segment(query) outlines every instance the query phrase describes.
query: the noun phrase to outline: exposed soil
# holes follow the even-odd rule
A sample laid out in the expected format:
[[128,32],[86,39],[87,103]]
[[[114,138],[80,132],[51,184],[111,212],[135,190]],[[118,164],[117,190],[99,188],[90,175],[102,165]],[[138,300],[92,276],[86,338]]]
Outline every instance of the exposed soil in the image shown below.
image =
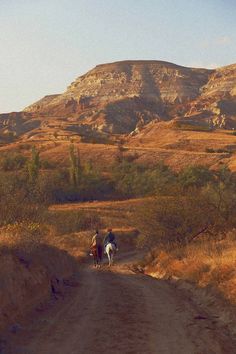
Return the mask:
[[236,345],[230,337],[226,327],[222,327],[215,318],[200,310],[194,302],[182,291],[177,289],[168,281],[154,279],[146,275],[134,273],[129,265],[134,261],[136,256],[134,252],[128,252],[124,255],[121,250],[116,259],[116,264],[111,268],[104,264],[101,269],[96,269],[85,263],[76,277],[78,281],[78,286],[70,288],[69,292],[65,297],[58,300],[53,306],[39,314],[32,323],[24,326],[8,337],[8,347],[1,352],[8,354],[85,354],[100,353],[155,354],[209,354],[236,353]]

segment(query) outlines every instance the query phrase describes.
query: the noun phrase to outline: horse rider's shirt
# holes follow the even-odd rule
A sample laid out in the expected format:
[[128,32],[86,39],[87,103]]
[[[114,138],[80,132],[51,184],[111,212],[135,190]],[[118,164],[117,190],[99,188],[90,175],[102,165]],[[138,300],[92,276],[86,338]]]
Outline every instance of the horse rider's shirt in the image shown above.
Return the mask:
[[91,248],[92,247],[96,247],[94,246],[102,245],[102,243],[101,236],[99,234],[95,234],[92,238]]
[[105,237],[104,241],[104,245],[107,245],[109,243],[115,243],[113,244],[117,243],[115,241],[115,235],[111,232],[110,231],[106,237]]

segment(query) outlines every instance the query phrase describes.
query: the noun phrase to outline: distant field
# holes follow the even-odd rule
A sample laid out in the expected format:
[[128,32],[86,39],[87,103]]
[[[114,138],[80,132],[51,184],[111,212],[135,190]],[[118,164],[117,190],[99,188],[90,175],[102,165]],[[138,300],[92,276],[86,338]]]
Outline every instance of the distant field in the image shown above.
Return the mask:
[[103,223],[105,228],[111,227],[111,228],[125,231],[126,230],[134,227],[131,217],[138,206],[142,205],[144,201],[151,200],[151,198],[138,198],[136,199],[131,199],[119,201],[96,201],[92,202],[72,203],[53,205],[49,208],[50,211],[55,212],[78,211],[82,210],[98,215],[101,219]]
[[[120,155],[135,162],[148,165],[154,165],[162,160],[173,169],[178,170],[189,165],[204,165],[215,169],[224,164],[229,166],[233,171],[236,170],[236,136],[230,131],[225,130],[205,131],[189,131],[178,129],[174,129],[166,123],[150,123],[136,135],[132,136],[116,136],[117,143],[110,144],[84,143],[80,141],[79,136],[73,137],[73,142],[79,149],[82,163],[89,161],[99,168],[104,171],[108,171]],[[59,167],[64,167],[68,165],[68,152],[71,142],[65,139],[51,139],[47,138],[39,140],[23,140],[5,145],[0,147],[0,152],[4,152],[17,151],[25,155],[30,155],[30,146],[35,145],[40,149],[41,158],[55,163]],[[119,150],[118,142],[122,138],[122,151]]]

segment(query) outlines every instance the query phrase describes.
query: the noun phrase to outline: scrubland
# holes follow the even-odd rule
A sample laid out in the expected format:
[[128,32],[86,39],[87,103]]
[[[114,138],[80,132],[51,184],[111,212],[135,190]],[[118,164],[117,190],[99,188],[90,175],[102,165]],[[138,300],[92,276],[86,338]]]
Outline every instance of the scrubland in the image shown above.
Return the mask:
[[188,281],[200,288],[211,288],[231,304],[235,304],[236,288],[235,268],[236,214],[236,176],[225,165],[216,171],[200,165],[186,167],[177,172],[161,161],[153,166],[147,166],[137,163],[136,156],[124,154],[122,148],[109,172],[100,169],[90,161],[83,163],[75,146],[71,145],[68,151],[68,160],[64,168],[55,164],[51,164],[42,158],[41,154],[35,147],[26,159],[18,154],[5,154],[0,160],[1,171],[0,176],[0,239],[1,267],[0,278],[2,285],[0,292],[1,304],[1,329],[18,322],[21,318],[41,310],[46,302],[64,294],[66,287],[73,282],[72,275],[78,270],[78,265],[87,254],[92,233],[98,227],[104,235],[108,227],[112,227],[121,240],[121,248],[134,247],[143,248],[142,253],[148,254],[141,264],[143,271],[156,277]]

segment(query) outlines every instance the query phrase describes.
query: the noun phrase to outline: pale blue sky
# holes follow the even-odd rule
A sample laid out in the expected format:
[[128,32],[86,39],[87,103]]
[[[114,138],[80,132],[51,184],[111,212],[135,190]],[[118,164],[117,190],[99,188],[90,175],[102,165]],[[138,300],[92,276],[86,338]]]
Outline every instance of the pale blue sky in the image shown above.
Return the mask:
[[236,62],[236,0],[0,0],[0,112],[16,111],[21,109],[47,94],[60,93],[78,76],[84,73],[96,65],[102,63],[128,59],[152,59],[169,61],[180,65],[210,67],[227,65]]

